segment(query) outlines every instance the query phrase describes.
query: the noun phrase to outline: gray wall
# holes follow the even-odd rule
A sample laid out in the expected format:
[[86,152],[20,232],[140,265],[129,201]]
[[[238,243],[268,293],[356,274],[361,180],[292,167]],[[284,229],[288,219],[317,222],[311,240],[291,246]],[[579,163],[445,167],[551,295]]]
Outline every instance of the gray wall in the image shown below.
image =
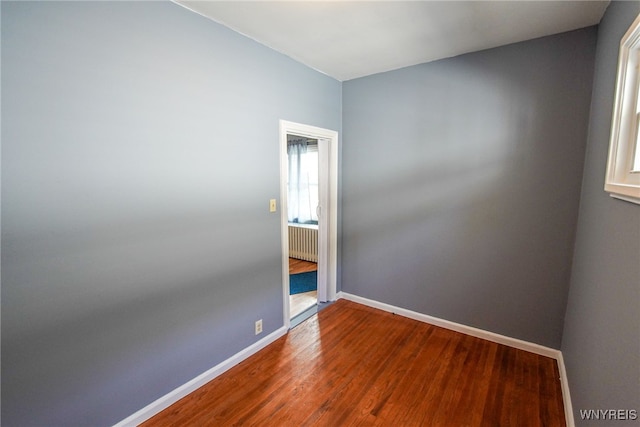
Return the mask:
[[344,82],[343,87],[343,228],[342,287],[344,291],[452,321],[552,347],[560,348],[578,207],[591,91],[596,29],[590,28]]
[[[2,2],[2,421],[4,426],[54,425],[110,425],[126,417],[283,325],[280,231],[280,216],[268,212],[268,199],[279,197],[279,118],[341,131],[341,84],[171,2]],[[256,319],[264,318],[264,334],[256,338],[253,330]]]
[[[580,422],[579,409],[640,409],[640,206],[610,198],[603,190],[614,97],[619,41],[640,11],[640,2],[611,2],[599,28],[590,123],[572,275],[562,345],[577,425],[594,425],[594,422]],[[637,425],[637,422],[611,421],[608,425]]]

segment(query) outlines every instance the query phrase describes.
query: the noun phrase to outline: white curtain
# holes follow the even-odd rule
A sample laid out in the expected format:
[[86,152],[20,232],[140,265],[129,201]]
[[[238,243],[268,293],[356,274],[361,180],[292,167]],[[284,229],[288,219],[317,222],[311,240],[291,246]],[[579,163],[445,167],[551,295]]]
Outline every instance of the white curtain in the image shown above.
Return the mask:
[[289,174],[288,193],[288,221],[300,223],[317,223],[318,219],[316,213],[316,209],[318,205],[318,153],[317,144],[309,144],[306,138],[288,141],[288,169]]

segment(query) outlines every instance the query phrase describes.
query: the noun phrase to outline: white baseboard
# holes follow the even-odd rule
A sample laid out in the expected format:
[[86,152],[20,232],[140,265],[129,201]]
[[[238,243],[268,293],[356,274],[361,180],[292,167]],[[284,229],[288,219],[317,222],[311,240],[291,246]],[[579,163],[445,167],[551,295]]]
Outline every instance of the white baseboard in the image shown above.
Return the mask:
[[[336,296],[336,299],[344,299],[416,320],[472,336],[555,359],[558,364],[564,404],[565,416],[567,427],[575,427],[575,423],[573,413],[566,370],[561,351],[536,344],[453,322],[373,300],[340,291]],[[181,386],[168,393],[125,419],[114,425],[114,427],[124,427],[137,426],[199,388],[286,334],[289,329],[284,326],[267,336]]]
[[563,356],[560,351],[557,360],[560,376],[562,391],[566,423],[567,427],[575,427],[575,423],[571,399],[570,395],[568,379],[566,369],[564,362]]
[[341,297],[345,299],[385,311],[397,314],[409,318],[472,336],[512,347],[555,359],[558,359],[559,350],[502,335],[457,323],[431,316],[406,309],[394,306],[347,293],[341,292]]
[[244,349],[200,375],[158,399],[125,419],[114,425],[114,427],[125,427],[136,426],[149,419],[171,405],[199,388],[262,349],[284,335],[288,332],[288,328],[283,326],[252,345]]
[[537,344],[472,327],[431,316],[359,296],[343,292],[339,292],[336,297],[339,299],[344,299],[416,320],[433,325],[441,327],[475,337],[483,339],[554,359],[557,361],[560,374],[560,378],[565,411],[565,416],[567,427],[573,427],[575,426],[566,373],[561,351]]

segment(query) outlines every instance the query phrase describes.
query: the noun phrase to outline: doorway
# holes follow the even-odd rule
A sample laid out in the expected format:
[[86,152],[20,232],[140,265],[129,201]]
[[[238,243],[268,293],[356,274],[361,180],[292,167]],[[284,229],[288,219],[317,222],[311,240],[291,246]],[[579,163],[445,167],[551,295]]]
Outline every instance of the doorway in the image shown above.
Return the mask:
[[289,253],[289,284],[290,318],[293,319],[318,304],[317,280],[319,220],[320,212],[319,148],[317,139],[287,133],[287,159],[288,163],[287,190],[287,210]]
[[[281,120],[280,125],[281,217],[284,324],[290,328],[293,319],[301,316],[300,311],[314,313],[318,305],[336,299],[337,267],[337,155],[338,134],[334,131]],[[299,288],[301,276],[307,286],[314,285],[315,289],[309,290],[303,287],[301,293]],[[292,285],[298,286],[298,292],[292,297]],[[292,152],[304,153],[302,156],[292,156]],[[301,275],[292,280],[290,273]],[[303,173],[300,177],[299,170],[303,168]]]

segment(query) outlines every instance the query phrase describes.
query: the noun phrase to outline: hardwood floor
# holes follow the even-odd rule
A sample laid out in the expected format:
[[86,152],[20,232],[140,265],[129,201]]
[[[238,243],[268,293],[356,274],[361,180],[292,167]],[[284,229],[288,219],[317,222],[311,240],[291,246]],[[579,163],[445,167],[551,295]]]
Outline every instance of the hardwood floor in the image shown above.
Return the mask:
[[317,291],[312,291],[303,293],[291,295],[289,296],[290,300],[290,317],[293,318],[306,310],[310,307],[317,304]]
[[339,300],[297,327],[280,339],[149,420],[142,426],[228,426],[233,425],[292,426],[565,426],[564,415],[558,368],[555,360],[455,332],[343,300]]
[[[313,305],[317,304],[317,290],[304,293],[290,295],[290,317],[292,318],[303,312]],[[317,263],[291,258],[289,258],[289,274],[295,274],[313,271],[317,271]]]
[[313,271],[317,271],[317,263],[308,261],[291,258],[289,258],[289,274],[295,274]]

